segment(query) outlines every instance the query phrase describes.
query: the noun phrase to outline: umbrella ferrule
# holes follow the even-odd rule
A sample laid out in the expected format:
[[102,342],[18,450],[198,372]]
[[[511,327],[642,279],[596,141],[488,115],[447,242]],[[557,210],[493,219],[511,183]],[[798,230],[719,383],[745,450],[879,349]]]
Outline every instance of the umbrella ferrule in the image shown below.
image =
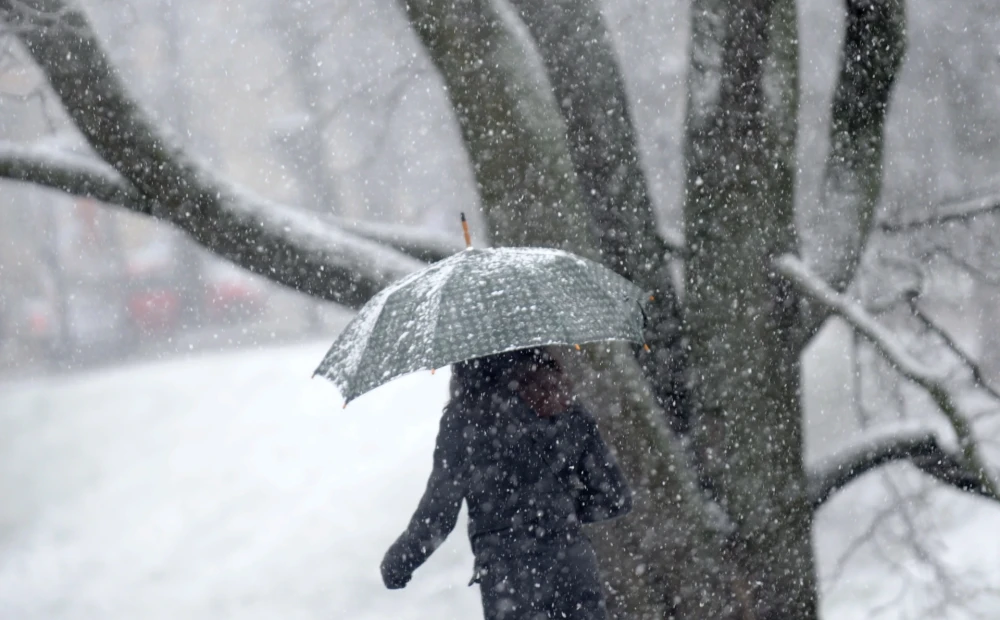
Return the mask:
[[466,249],[471,249],[472,245],[471,240],[471,235],[469,229],[468,223],[465,216],[464,211],[461,214],[461,223],[463,231]]

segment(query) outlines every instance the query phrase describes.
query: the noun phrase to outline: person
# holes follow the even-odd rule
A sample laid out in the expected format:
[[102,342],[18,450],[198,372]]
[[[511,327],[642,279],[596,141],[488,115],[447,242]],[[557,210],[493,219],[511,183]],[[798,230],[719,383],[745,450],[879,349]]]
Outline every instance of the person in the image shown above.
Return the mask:
[[485,620],[541,619],[604,620],[607,616],[595,551],[580,525],[621,517],[631,510],[633,493],[603,440],[591,415],[575,402],[571,386],[552,350],[535,348],[479,358],[454,365],[450,399],[443,412],[434,452],[433,469],[421,500],[406,529],[385,554],[381,567],[384,584],[391,589],[404,588],[417,568],[434,552],[454,528],[463,499],[468,506],[468,533],[475,560],[472,583],[479,583]]

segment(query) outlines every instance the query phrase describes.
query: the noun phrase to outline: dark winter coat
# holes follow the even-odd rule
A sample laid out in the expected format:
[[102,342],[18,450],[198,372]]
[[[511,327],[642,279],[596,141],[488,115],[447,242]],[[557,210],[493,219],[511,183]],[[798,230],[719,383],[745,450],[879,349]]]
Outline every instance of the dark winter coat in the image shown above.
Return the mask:
[[605,617],[595,555],[579,525],[621,516],[631,510],[631,492],[589,413],[575,405],[559,415],[541,416],[515,391],[494,385],[470,403],[469,399],[453,399],[445,409],[435,447],[433,468],[425,493],[406,530],[386,553],[382,568],[387,587],[401,587],[454,528],[463,498],[467,502],[469,518],[468,533],[476,560],[474,581],[480,582],[486,619],[555,618],[600,619]]

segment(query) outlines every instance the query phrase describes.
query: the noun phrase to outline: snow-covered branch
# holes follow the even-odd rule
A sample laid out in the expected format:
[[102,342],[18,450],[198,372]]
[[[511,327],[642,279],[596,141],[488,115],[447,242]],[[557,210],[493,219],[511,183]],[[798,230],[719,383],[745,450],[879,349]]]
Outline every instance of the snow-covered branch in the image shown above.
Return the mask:
[[153,203],[144,199],[142,195],[117,172],[104,162],[93,157],[64,152],[44,146],[22,145],[0,140],[0,177],[16,181],[33,184],[61,191],[79,197],[91,198],[106,203],[120,206],[149,215],[155,210]]
[[964,467],[959,456],[941,444],[934,429],[893,427],[880,432],[874,432],[808,469],[808,489],[811,505],[817,510],[835,493],[863,475],[879,467],[893,462],[906,461],[941,482],[959,490],[997,501],[1000,501],[981,481],[977,476]]
[[[82,9],[73,0],[0,0],[0,18],[10,25],[43,72],[74,123],[98,157],[110,164],[108,168],[66,156],[7,149],[4,167],[11,177],[107,200],[166,221],[183,230],[203,246],[245,268],[300,291],[350,306],[360,305],[388,283],[422,266],[421,262],[385,246],[347,233],[315,217],[229,187],[192,158],[147,115],[126,89]],[[113,169],[120,181],[110,174]]]
[[892,332],[880,324],[857,303],[832,289],[829,285],[814,274],[796,256],[784,255],[775,261],[775,268],[808,297],[843,318],[855,330],[871,342],[875,349],[903,376],[924,389],[947,419],[958,440],[959,460],[965,470],[976,476],[980,486],[994,499],[1000,500],[1000,490],[991,475],[973,433],[973,429],[960,410],[955,398],[946,384],[946,377],[936,369],[927,366],[911,355]]
[[464,244],[461,237],[458,218],[455,222],[455,228],[450,236],[440,233],[431,233],[413,226],[381,223],[343,218],[327,218],[342,229],[360,237],[374,241],[397,250],[422,261],[433,262],[440,260],[464,249]]
[[995,193],[964,200],[946,203],[935,208],[931,213],[909,219],[903,219],[899,217],[881,219],[878,224],[879,229],[888,233],[901,233],[910,232],[921,229],[956,222],[966,222],[980,215],[991,213],[1000,212],[1000,195]]
[[[28,183],[64,192],[74,196],[89,198],[147,215],[157,216],[157,205],[143,196],[116,171],[104,162],[93,157],[64,152],[45,146],[29,146],[0,141],[0,178]],[[457,239],[448,239],[444,235],[430,233],[411,226],[385,224],[331,217],[322,219],[324,226],[333,226],[354,236],[373,241],[425,262],[439,260],[463,249],[463,245]],[[255,201],[263,201],[258,197],[251,197]]]

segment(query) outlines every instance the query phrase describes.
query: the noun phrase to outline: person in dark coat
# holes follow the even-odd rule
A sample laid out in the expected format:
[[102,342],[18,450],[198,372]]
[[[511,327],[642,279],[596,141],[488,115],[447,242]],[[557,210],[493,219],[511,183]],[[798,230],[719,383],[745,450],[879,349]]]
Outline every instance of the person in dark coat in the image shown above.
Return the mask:
[[529,349],[472,360],[454,365],[450,400],[444,410],[435,447],[433,468],[425,492],[407,528],[387,551],[381,566],[384,583],[390,590],[405,587],[414,571],[433,553],[454,528],[463,499],[468,504],[468,533],[475,559],[473,583],[479,582],[485,620],[534,620],[539,619],[604,620],[607,616],[595,552],[580,525],[619,517],[631,511],[632,495],[624,477],[600,435],[592,415],[572,401],[571,389],[556,359],[545,349]]

